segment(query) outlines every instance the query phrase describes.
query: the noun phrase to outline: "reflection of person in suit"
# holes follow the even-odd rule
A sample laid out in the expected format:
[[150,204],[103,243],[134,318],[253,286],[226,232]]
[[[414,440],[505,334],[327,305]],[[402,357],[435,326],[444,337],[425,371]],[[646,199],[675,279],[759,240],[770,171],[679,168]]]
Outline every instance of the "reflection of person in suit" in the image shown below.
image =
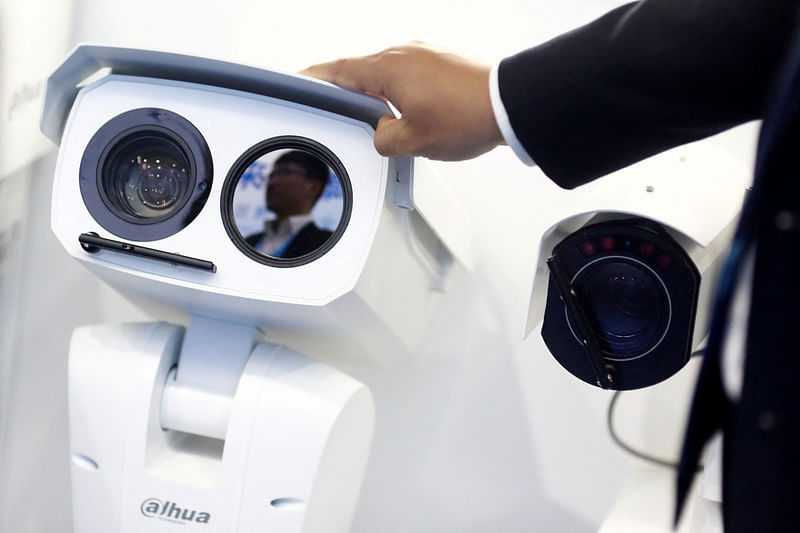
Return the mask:
[[[800,361],[796,331],[800,318],[800,137],[800,0],[643,0],[621,6],[593,22],[500,62],[492,68],[416,42],[367,57],[340,60],[306,69],[305,74],[386,98],[402,111],[402,117],[382,117],[375,134],[375,147],[384,155],[421,155],[435,159],[458,160],[475,157],[505,142],[527,164],[537,164],[555,183],[570,189],[678,144],[703,138],[749,120],[763,119],[753,191],[748,198],[717,298],[711,331],[690,419],[679,476],[679,502],[685,496],[704,442],[718,429],[723,429],[723,514],[726,533],[771,533],[800,531]],[[740,298],[753,312],[740,317],[730,309]],[[747,341],[730,342],[737,330]]]
[[310,213],[325,188],[329,178],[329,170],[327,165],[314,156],[302,151],[290,151],[280,156],[276,161],[268,178],[266,190],[266,206],[277,218],[265,222],[264,231],[247,237],[246,242],[256,250],[271,257],[294,258],[313,252],[323,245],[333,233],[315,225]]

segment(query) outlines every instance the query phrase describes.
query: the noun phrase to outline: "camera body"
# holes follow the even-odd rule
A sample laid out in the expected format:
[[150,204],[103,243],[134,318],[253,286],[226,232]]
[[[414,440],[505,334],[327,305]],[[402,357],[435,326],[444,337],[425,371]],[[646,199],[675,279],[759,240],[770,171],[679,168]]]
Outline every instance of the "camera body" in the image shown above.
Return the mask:
[[588,186],[584,195],[543,234],[529,308],[526,336],[541,323],[541,334],[550,352],[563,367],[582,381],[604,388],[624,390],[651,386],[679,372],[706,336],[715,283],[723,265],[747,183],[747,172],[732,155],[710,144],[699,143],[674,149]]
[[[374,151],[372,137],[379,117],[390,112],[384,101],[304,77],[163,52],[82,46],[55,72],[48,84],[41,129],[60,144],[53,195],[52,228],[64,248],[99,277],[127,294],[219,319],[281,328],[332,331],[351,324],[369,324],[411,343],[425,326],[437,296],[431,287],[440,284],[453,255],[468,266],[471,254],[468,223],[464,212],[438,177],[412,158],[384,158]],[[288,258],[256,250],[237,214],[239,197],[260,180],[279,155],[289,151],[304,152],[323,162],[330,170],[329,188],[339,199],[323,243]],[[82,81],[103,67],[111,71],[94,80]]]
[[138,303],[155,303],[190,314],[187,326],[163,323],[88,326],[74,331],[70,348],[69,401],[74,531],[168,531],[177,523],[188,529],[247,532],[262,529],[299,533],[349,531],[373,437],[375,405],[366,385],[322,362],[324,351],[314,358],[262,340],[263,328],[374,345],[377,359],[397,346],[413,347],[427,328],[454,260],[469,268],[473,255],[468,219],[450,191],[432,171],[410,158],[384,158],[373,147],[374,127],[390,110],[384,101],[304,77],[208,59],[163,52],[80,45],[48,79],[40,129],[60,146],[53,185],[52,228],[63,247],[97,276]]

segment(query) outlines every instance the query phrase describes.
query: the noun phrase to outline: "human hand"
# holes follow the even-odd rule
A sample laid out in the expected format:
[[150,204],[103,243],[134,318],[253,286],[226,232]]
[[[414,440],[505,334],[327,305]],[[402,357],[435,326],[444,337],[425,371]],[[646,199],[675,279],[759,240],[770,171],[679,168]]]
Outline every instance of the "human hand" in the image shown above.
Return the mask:
[[464,58],[444,49],[417,42],[413,42],[364,57],[341,59],[307,68],[300,73],[325,80],[350,90],[369,93],[387,99],[401,114],[401,118],[386,115],[379,120],[374,140],[377,151],[386,156],[417,155],[439,160],[463,160],[475,157],[504,142],[493,113],[489,93],[489,67]]

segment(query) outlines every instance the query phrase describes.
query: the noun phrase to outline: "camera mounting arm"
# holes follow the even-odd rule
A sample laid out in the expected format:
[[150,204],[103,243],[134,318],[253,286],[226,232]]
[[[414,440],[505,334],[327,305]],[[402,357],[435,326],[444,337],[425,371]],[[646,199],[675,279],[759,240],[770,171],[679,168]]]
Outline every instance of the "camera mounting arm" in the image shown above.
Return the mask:
[[582,303],[556,253],[547,260],[547,265],[551,273],[553,282],[565,307],[566,311],[573,320],[581,339],[586,358],[596,378],[596,385],[604,389],[609,389],[614,387],[615,367],[603,357],[598,338]]
[[162,323],[88,326],[75,331],[70,347],[69,380],[70,437],[75,531],[161,532],[177,523],[191,528],[212,525],[212,531],[247,532],[264,529],[292,533],[348,531],[372,439],[374,410],[370,393],[362,384],[323,364],[284,347],[254,340],[255,327],[193,316],[185,333],[183,327]]

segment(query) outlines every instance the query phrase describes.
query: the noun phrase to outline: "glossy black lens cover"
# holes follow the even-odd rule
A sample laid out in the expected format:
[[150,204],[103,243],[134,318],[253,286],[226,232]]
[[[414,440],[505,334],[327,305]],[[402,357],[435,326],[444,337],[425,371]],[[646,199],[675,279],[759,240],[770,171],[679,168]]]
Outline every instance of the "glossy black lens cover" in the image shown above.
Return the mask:
[[[585,227],[568,236],[553,249],[553,255],[573,290],[605,363],[613,367],[614,389],[635,389],[658,383],[681,369],[689,359],[699,290],[700,276],[692,261],[680,245],[659,225],[645,219],[635,218],[604,222]],[[550,351],[564,368],[587,383],[598,385],[597,372],[586,352],[586,344],[562,300],[560,292],[551,275],[548,291],[542,335]]]

